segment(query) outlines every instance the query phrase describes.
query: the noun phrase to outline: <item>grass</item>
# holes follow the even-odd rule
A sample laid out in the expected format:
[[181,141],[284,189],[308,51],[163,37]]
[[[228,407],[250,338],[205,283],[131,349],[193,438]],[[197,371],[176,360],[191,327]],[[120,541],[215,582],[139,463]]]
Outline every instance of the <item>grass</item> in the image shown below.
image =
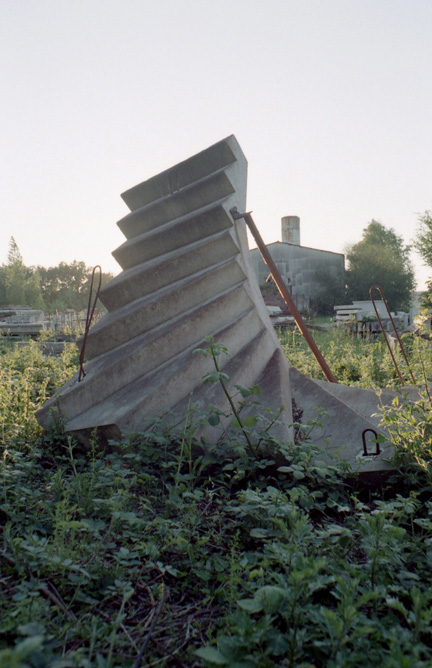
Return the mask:
[[[432,511],[431,484],[432,425],[428,400],[401,407],[384,415],[397,447],[396,472],[379,489],[367,489],[357,481],[348,483],[344,469],[320,463],[312,438],[300,446],[272,441],[249,431],[255,454],[237,439],[212,447],[196,441],[193,420],[184,433],[172,433],[161,421],[142,434],[111,445],[109,453],[101,450],[95,433],[89,450],[82,449],[70,436],[59,431],[42,434],[32,415],[36,407],[76,369],[77,358],[71,347],[59,358],[45,358],[33,343],[26,350],[4,349],[1,356],[3,422],[0,465],[0,524],[2,531],[0,554],[0,666],[7,667],[90,668],[156,666],[305,667],[428,667],[432,665]],[[356,384],[395,383],[377,344],[361,344],[336,334],[324,352],[357,377]],[[286,355],[310,368],[307,353],[293,334]]]
[[[375,339],[357,337],[341,326],[321,331],[312,331],[313,337],[336,379],[340,383],[375,389],[386,387],[395,388],[401,384],[382,334]],[[310,377],[325,379],[316,360],[298,329],[279,331],[279,337],[289,363]],[[426,377],[429,383],[432,379],[432,361],[428,342],[421,338],[406,333],[401,339],[407,352],[411,367],[418,382],[423,384]],[[411,381],[405,361],[397,345],[393,352],[404,379],[408,385]]]

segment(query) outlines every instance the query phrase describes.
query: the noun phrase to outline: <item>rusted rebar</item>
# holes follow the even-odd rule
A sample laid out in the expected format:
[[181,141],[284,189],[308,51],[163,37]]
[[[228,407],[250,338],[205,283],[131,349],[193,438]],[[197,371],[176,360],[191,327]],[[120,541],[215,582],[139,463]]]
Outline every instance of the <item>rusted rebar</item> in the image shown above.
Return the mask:
[[276,265],[261,237],[250,212],[242,214],[238,212],[236,208],[232,208],[230,212],[234,220],[244,219],[254,238],[265,262],[282,297],[287,305],[293,316],[297,325],[302,333],[311,350],[319,364],[324,374],[329,382],[337,383],[323,356],[308,329],[290,294]]
[[[86,375],[84,368],[85,349],[88,335],[91,325],[100,291],[102,280],[102,270],[99,264],[93,268],[90,286],[89,298],[86,318],[86,322],[79,360],[79,371],[78,382],[80,382]],[[99,282],[94,301],[92,306],[92,299],[96,269],[99,269]]]
[[373,285],[369,290],[369,295],[371,300],[383,335],[397,372],[402,386],[406,385],[403,378],[389,342],[380,316],[374,300],[373,293],[374,290],[378,290],[379,293],[386,309],[395,334],[412,380],[414,385],[416,385],[416,381],[414,376],[403,345],[385,298],[381,287],[377,285]]

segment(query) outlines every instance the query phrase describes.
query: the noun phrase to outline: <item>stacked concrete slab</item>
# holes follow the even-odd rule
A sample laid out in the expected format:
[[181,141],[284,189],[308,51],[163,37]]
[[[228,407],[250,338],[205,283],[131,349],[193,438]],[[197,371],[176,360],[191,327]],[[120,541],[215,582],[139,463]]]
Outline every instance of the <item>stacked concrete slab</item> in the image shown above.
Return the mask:
[[[199,347],[206,347],[206,338],[210,336],[228,348],[230,355],[218,358],[230,380],[231,393],[236,394],[235,385],[261,385],[263,405],[276,410],[283,405],[283,423],[275,427],[275,436],[291,439],[291,399],[288,366],[273,330],[250,263],[244,221],[233,221],[230,211],[234,206],[244,212],[246,205],[247,162],[235,138],[231,136],[172,168],[131,189],[122,195],[131,212],[117,223],[127,239],[113,254],[123,271],[102,290],[100,299],[109,312],[90,329],[85,350],[85,376],[80,383],[75,376],[36,414],[40,423],[47,428],[60,414],[67,429],[85,442],[95,426],[106,439],[144,430],[151,419],[163,414],[181,419],[191,401],[204,411],[211,403],[228,412],[225,396],[219,384],[211,386],[202,382],[203,375],[212,370],[212,360],[194,352]],[[221,430],[207,426],[204,435],[211,440],[219,439]]]
[[27,306],[15,306],[12,305],[4,307],[0,307],[0,333],[13,336],[30,336],[39,334],[47,325],[43,311],[37,309],[33,309]]

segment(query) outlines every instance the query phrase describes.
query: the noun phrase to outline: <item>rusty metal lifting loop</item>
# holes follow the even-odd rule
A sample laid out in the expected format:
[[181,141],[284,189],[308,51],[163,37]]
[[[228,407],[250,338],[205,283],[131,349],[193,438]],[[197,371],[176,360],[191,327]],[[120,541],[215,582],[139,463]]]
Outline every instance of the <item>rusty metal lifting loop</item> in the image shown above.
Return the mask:
[[337,383],[323,356],[306,326],[301,315],[293,301],[291,296],[274,261],[269,252],[253,220],[251,213],[239,213],[235,206],[230,212],[234,220],[244,219],[250,230],[265,262],[281,295],[294,317],[296,323],[302,333],[319,364],[324,374],[329,382]]
[[[89,297],[86,320],[85,329],[80,353],[79,362],[80,367],[78,381],[79,383],[85,376],[84,363],[85,351],[88,334],[90,329],[96,306],[97,301],[100,293],[102,280],[102,270],[99,264],[93,268],[90,286]],[[95,274],[97,269],[99,270],[99,282],[95,297],[92,306],[92,298],[95,278]]]
[[405,384],[396,360],[387,337],[383,324],[374,300],[373,293],[374,290],[378,290],[387,312],[400,348],[404,358],[413,383],[416,386],[416,382],[402,342],[391,314],[386,300],[381,287],[377,285],[373,285],[369,290],[369,295],[371,300],[383,335],[397,372],[402,386],[406,385]]
[[[376,456],[380,454],[381,453],[380,448],[380,446],[378,440],[378,435],[376,431],[374,429],[370,428],[366,428],[362,433],[363,451],[363,456]],[[374,452],[368,452],[366,442],[366,432],[370,432],[374,435],[376,444],[376,451]]]

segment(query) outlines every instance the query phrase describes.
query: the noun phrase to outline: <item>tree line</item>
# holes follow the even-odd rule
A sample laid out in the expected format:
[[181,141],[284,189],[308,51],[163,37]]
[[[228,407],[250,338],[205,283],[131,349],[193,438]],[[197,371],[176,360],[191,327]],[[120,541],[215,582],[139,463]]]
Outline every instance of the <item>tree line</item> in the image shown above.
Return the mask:
[[[71,263],[61,262],[56,266],[47,268],[40,266],[33,266],[27,267],[24,263],[20,250],[13,236],[10,241],[7,262],[0,266],[0,305],[26,305],[49,313],[71,309],[81,311],[87,308],[90,288],[90,284],[93,268],[86,266],[84,262],[75,260]],[[103,273],[102,280],[103,285],[113,278],[113,274]]]
[[[372,220],[363,230],[361,241],[346,247],[345,252],[346,265],[345,274],[345,284],[343,285],[324,267],[317,267],[316,278],[321,286],[319,297],[319,310],[323,313],[331,313],[335,304],[350,303],[355,300],[369,300],[369,288],[378,284],[382,289],[391,311],[408,311],[412,301],[412,293],[415,288],[415,276],[410,254],[412,248],[418,251],[426,265],[432,269],[432,211],[427,211],[419,216],[418,227],[412,245],[405,244],[401,236],[397,235],[393,228],[387,228],[377,220]],[[432,278],[427,284],[427,289],[422,295],[422,306],[432,308]]]
[[[363,230],[361,240],[345,249],[346,258],[345,281],[343,282],[324,266],[317,266],[315,276],[320,285],[318,300],[320,313],[332,313],[334,304],[350,303],[355,300],[369,300],[369,288],[374,285],[380,285],[392,311],[409,311],[415,284],[414,270],[409,256],[412,247],[418,251],[426,265],[432,269],[432,211],[427,211],[419,216],[418,227],[412,246],[404,243],[402,237],[376,220],[372,220]],[[7,263],[0,266],[0,305],[23,304],[49,312],[68,309],[80,311],[87,307],[92,269],[80,261],[62,262],[56,266],[47,268],[41,266],[31,267],[25,266],[18,246],[12,236],[10,243]],[[432,279],[430,279],[422,298],[422,306],[432,308]],[[113,274],[105,273],[102,279],[103,285],[113,278]]]

